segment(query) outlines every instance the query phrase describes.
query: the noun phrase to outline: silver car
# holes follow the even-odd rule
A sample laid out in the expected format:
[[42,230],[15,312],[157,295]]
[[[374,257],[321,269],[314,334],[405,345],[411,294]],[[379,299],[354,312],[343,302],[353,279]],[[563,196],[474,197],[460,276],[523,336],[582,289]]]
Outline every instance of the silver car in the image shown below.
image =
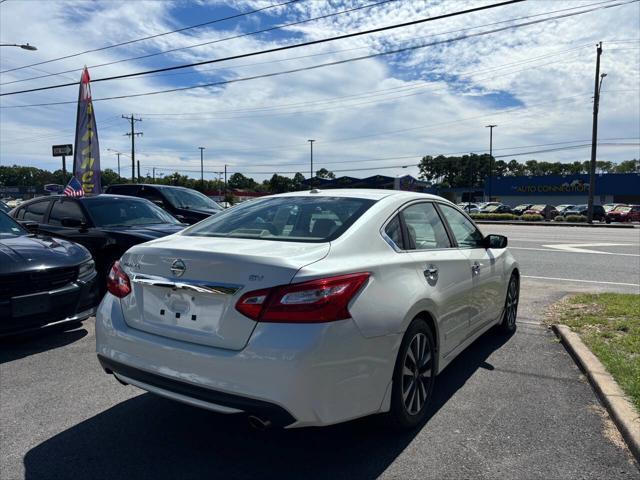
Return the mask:
[[97,355],[104,369],[122,382],[182,402],[224,413],[246,412],[254,424],[293,427],[328,425],[382,412],[397,426],[412,427],[424,421],[438,374],[471,343],[494,326],[507,333],[516,330],[520,269],[506,247],[507,238],[497,235],[484,236],[469,217],[455,205],[439,197],[411,192],[354,189],[299,192],[267,197],[235,207],[173,235],[132,247],[109,274],[108,289],[96,317]]

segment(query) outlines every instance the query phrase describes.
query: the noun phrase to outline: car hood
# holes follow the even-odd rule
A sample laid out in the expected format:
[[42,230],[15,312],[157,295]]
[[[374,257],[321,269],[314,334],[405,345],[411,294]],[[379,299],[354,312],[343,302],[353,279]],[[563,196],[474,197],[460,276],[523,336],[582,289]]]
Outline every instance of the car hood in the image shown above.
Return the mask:
[[159,238],[179,232],[189,225],[184,224],[153,224],[149,225],[113,227],[102,229],[105,231],[123,233],[151,240],[152,239]]
[[21,236],[0,240],[0,275],[40,269],[44,267],[51,268],[77,265],[92,258],[90,253],[82,246],[69,241],[42,236]]

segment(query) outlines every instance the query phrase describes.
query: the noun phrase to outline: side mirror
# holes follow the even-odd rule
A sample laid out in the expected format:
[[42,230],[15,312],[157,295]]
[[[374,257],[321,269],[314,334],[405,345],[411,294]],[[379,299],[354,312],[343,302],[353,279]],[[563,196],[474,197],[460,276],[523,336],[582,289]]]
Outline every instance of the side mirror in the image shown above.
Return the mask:
[[85,222],[81,221],[82,220],[75,218],[65,217],[61,219],[61,224],[63,227],[70,228],[77,228],[82,229],[86,227],[86,226]]
[[25,220],[27,221],[21,221],[19,222],[21,226],[25,228],[28,232],[35,234],[38,233],[39,226],[37,222],[33,221]]
[[490,234],[484,238],[485,248],[497,249],[501,249],[506,248],[508,244],[508,240],[506,236],[494,234]]
[[186,218],[184,215],[179,214],[175,214],[174,217],[181,222],[184,222]]

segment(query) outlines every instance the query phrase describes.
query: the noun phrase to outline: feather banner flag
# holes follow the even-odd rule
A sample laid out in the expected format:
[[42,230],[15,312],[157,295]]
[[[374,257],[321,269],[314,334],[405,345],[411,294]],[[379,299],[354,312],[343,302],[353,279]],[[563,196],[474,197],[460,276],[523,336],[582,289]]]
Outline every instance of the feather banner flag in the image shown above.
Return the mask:
[[100,155],[97,130],[95,116],[92,102],[89,73],[86,65],[81,76],[77,110],[73,173],[81,184],[83,191],[88,195],[101,193],[101,182]]

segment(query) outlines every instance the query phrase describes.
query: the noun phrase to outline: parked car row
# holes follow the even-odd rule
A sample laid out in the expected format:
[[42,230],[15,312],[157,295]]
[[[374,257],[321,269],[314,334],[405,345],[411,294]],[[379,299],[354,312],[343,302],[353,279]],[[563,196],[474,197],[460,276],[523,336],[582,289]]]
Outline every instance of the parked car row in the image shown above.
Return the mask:
[[[489,202],[487,203],[461,203],[457,205],[470,214],[512,214],[517,216],[528,215],[540,215],[546,220],[552,220],[559,216],[564,217],[572,215],[587,216],[588,210],[588,204],[582,204],[575,205],[569,204],[563,204],[556,206],[545,204],[521,204],[513,207],[497,202]],[[612,204],[598,205],[593,205],[593,220],[600,222],[636,222],[640,221],[640,205],[632,205],[613,203]]]
[[116,261],[132,246],[180,231],[187,226],[222,210],[216,203],[198,192],[182,187],[147,185],[119,185],[107,188],[109,192],[125,192],[129,195],[105,194],[76,198],[59,195],[45,196],[22,202],[11,210],[0,203],[0,300],[0,335],[20,333],[40,328],[80,321],[95,313],[95,308],[107,289],[107,275]]

